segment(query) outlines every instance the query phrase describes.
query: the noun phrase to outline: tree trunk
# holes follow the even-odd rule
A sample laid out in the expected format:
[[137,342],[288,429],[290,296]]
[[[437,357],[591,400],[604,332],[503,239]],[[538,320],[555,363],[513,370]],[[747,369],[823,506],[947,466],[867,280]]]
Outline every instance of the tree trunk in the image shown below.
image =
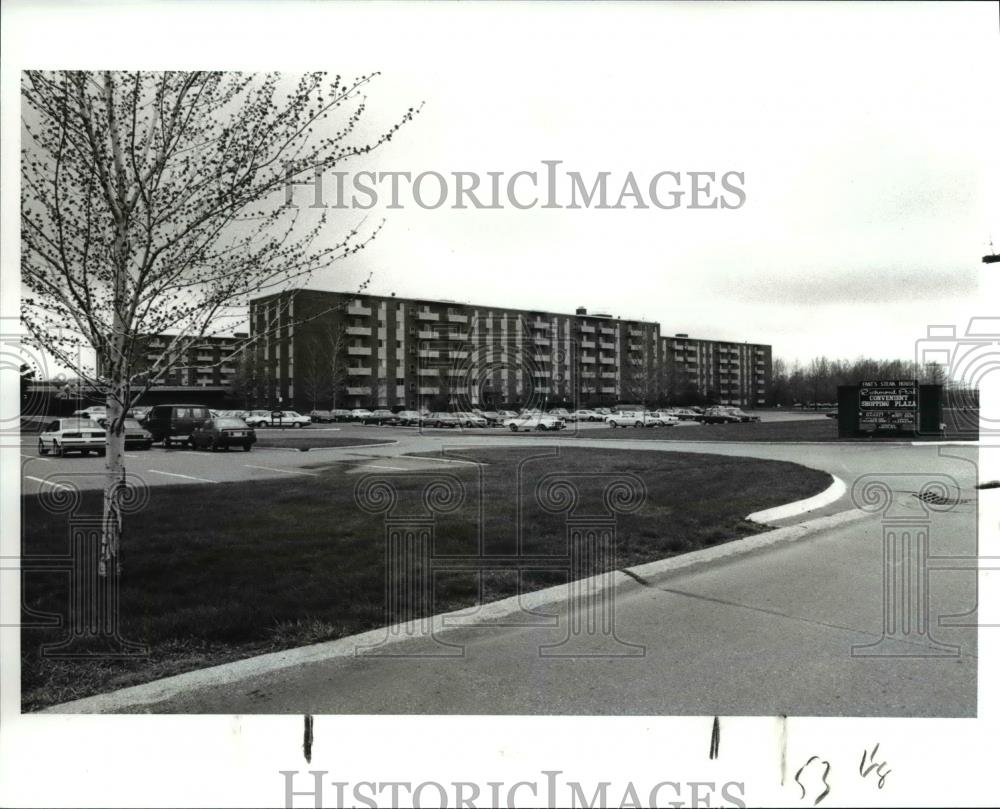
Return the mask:
[[107,418],[106,425],[106,470],[103,505],[103,516],[99,576],[115,575],[120,572],[119,548],[122,529],[122,518],[121,505],[123,489],[125,485],[124,432],[123,426],[124,415],[122,403],[125,399],[125,392],[120,385],[115,384],[109,391],[106,401]]

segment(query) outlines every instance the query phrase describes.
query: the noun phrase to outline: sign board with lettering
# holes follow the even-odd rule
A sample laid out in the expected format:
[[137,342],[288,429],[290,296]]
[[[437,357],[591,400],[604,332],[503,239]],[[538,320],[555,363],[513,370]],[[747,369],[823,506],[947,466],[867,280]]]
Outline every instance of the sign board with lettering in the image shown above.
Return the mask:
[[859,427],[871,429],[904,430],[916,430],[919,405],[919,384],[917,380],[879,380],[859,382],[858,391]]

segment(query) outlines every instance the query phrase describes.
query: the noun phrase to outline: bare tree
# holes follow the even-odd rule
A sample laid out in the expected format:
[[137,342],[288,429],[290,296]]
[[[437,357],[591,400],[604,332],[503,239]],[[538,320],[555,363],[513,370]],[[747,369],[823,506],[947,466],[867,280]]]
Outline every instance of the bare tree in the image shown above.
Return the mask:
[[[283,204],[285,190],[387,141],[416,111],[408,109],[394,126],[364,143],[353,142],[353,131],[366,107],[362,91],[372,75],[346,81],[315,72],[288,83],[279,76],[210,72],[125,73],[109,72],[29,71],[22,78],[22,319],[31,337],[58,360],[105,393],[108,421],[100,574],[118,567],[125,474],[123,420],[135,398],[138,347],[144,335],[172,333],[170,344],[143,380],[152,385],[181,357],[192,342],[233,327],[252,295],[279,292],[365,247],[379,227],[362,232],[360,222],[335,240],[328,237],[326,210],[308,220],[296,206]],[[81,357],[91,348],[97,357],[93,365]]]

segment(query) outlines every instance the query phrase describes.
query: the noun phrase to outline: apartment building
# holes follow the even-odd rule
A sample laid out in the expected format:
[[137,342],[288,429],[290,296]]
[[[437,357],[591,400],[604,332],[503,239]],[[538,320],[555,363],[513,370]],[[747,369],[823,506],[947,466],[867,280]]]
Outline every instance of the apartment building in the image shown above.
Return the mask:
[[[236,355],[249,336],[244,332],[237,332],[231,335],[218,335],[187,340],[179,347],[175,346],[172,350],[174,357],[170,369],[153,384],[157,387],[194,388],[224,388],[233,384],[237,369]],[[156,370],[163,356],[175,339],[175,335],[165,334],[153,334],[139,341],[136,367],[141,373],[142,369]],[[103,370],[99,367],[98,374],[103,376]]]
[[608,404],[650,393],[656,376],[659,336],[659,324],[578,310],[572,314],[427,300],[308,290],[296,290],[252,300],[250,316],[254,361],[269,389],[261,404],[267,406],[323,407],[403,407],[407,408],[573,406]]
[[665,392],[671,400],[681,403],[693,403],[697,401],[713,401],[723,405],[756,407],[764,405],[771,382],[772,368],[772,353],[769,345],[695,339],[686,334],[660,337],[660,353]]

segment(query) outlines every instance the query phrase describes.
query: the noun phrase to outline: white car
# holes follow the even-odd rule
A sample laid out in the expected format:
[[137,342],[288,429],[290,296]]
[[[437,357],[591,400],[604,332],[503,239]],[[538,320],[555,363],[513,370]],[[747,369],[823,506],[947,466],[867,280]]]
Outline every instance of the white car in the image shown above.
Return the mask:
[[472,412],[466,412],[463,411],[454,413],[459,421],[460,426],[468,428],[475,427],[487,427],[488,423],[487,419],[480,415]]
[[290,426],[300,428],[311,424],[311,419],[294,411],[278,411],[254,410],[244,420],[248,426],[257,428],[264,427]]
[[623,411],[610,414],[604,419],[610,428],[625,427],[633,427],[640,428],[645,426],[646,422],[646,414],[642,412],[632,411]]
[[513,432],[537,430],[541,431],[556,430],[564,429],[565,424],[561,419],[545,414],[528,414],[505,420],[502,424]]
[[596,411],[588,409],[577,409],[572,415],[573,420],[580,422],[598,422],[604,420],[604,416]]
[[360,421],[367,417],[373,415],[373,411],[365,408],[358,408],[351,410],[351,420]]
[[[669,412],[661,411],[657,411],[646,415],[652,418],[659,422],[652,426],[670,427],[680,422],[680,419],[675,415]],[[647,422],[646,426],[650,426]]]
[[38,441],[38,451],[40,455],[49,455],[62,456],[70,452],[78,452],[83,456],[92,451],[100,455],[106,455],[106,432],[95,420],[87,418],[61,418],[49,422],[40,434]]
[[71,417],[79,419],[90,419],[103,427],[107,419],[107,412],[105,406],[92,406],[84,409],[74,411]]

